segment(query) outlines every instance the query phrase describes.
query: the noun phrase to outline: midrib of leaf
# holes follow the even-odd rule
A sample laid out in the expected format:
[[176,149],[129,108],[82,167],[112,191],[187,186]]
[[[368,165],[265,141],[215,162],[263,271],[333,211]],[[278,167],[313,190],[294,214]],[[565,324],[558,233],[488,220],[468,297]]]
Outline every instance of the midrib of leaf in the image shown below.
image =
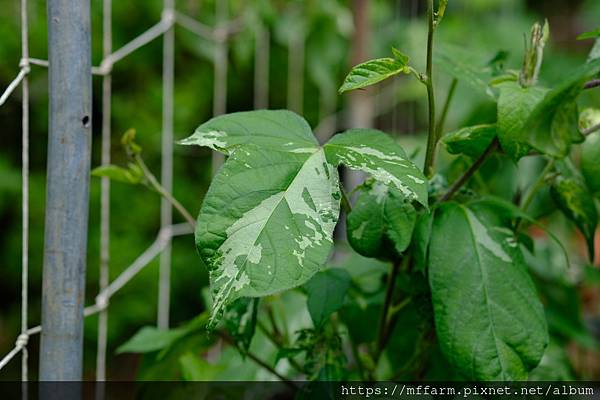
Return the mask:
[[[215,298],[213,309],[209,325],[213,325],[227,301],[236,280],[240,278],[242,274],[246,271],[248,261],[252,248],[251,248],[245,256],[242,263],[237,267],[234,259],[234,267],[238,269],[234,279],[229,278],[228,282],[225,283],[225,287],[221,287]],[[309,160],[320,152],[324,152],[322,148],[315,148],[315,150],[304,162],[289,182],[285,190],[276,193],[264,200],[277,196],[281,196],[273,205],[267,216],[263,221],[259,221],[261,224],[257,234],[252,243],[252,247],[257,245],[258,238],[262,235],[265,227],[271,219],[275,211],[284,199],[287,203],[286,195],[294,182],[307,165],[310,165]],[[245,227],[252,225],[252,223],[240,227],[233,232],[234,233]],[[218,247],[221,248],[227,239]],[[288,202],[288,207],[291,213],[291,208]],[[248,211],[256,209],[259,205]],[[324,153],[322,158],[326,159]],[[231,234],[227,236],[231,238]],[[271,242],[270,236],[269,241]]]
[[[488,298],[488,290],[487,286],[488,282],[488,275],[482,265],[479,243],[474,235],[475,231],[471,221],[470,211],[463,206],[459,207],[464,213],[468,222],[469,226],[470,238],[473,242],[477,259],[477,263],[482,277],[482,286],[486,307],[489,317],[490,325],[492,329],[492,333],[494,338],[494,344],[496,351],[497,357],[501,367],[501,374],[505,375],[506,368],[503,362],[498,346],[498,341],[499,339],[496,333],[496,328],[490,304],[491,299]],[[476,370],[473,366],[475,362],[476,352],[473,353],[472,371]]]

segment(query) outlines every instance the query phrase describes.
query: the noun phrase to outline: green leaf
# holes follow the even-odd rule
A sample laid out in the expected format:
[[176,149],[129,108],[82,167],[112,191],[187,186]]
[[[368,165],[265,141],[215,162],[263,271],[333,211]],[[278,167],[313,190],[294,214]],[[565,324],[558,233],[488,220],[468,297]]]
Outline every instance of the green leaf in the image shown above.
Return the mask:
[[196,244],[204,263],[208,266],[213,294],[213,310],[211,326],[218,321],[225,305],[240,297],[261,297],[301,285],[320,269],[328,258],[332,245],[332,234],[339,215],[339,177],[336,169],[326,161],[323,149],[314,148],[312,153],[291,153],[249,146],[233,152],[213,180],[201,209],[196,230]]
[[283,110],[259,110],[247,112],[240,112],[216,117],[201,125],[195,130],[194,134],[178,143],[184,145],[195,145],[207,147],[229,155],[238,147],[250,144],[266,148],[273,148],[279,151],[296,152],[307,152],[316,148],[318,144],[307,122],[301,117],[291,111]]
[[164,349],[168,347],[176,341],[184,336],[188,333],[188,330],[184,328],[180,328],[168,330],[164,330],[149,326],[141,328],[131,339],[116,349],[117,354],[124,353],[148,353]]
[[595,29],[594,30],[583,33],[578,36],[577,39],[578,40],[592,39],[600,37],[600,27],[599,27]]
[[329,316],[340,309],[344,303],[345,298],[350,285],[351,278],[346,270],[339,268],[330,268],[315,274],[304,286],[307,291],[307,304],[310,315],[316,328],[320,328],[327,320]]
[[590,190],[597,195],[600,195],[600,132],[597,131],[587,136],[585,141],[582,145],[581,160],[581,170],[583,175]]
[[433,224],[429,255],[429,277],[435,316],[436,331],[442,351],[450,362],[462,375],[471,380],[525,380],[529,371],[538,365],[548,341],[547,327],[542,305],[538,298],[517,244],[508,231],[495,222],[482,218],[464,205],[450,203],[441,206],[436,212]]
[[[337,166],[341,163],[372,173],[374,178],[397,187],[410,198],[426,203],[426,181],[416,166],[407,159],[401,147],[383,133],[370,130],[338,135],[322,148],[307,137],[308,124],[300,117],[290,112],[264,110],[226,115],[201,126],[188,142],[222,150],[230,156],[213,180],[201,208],[196,231],[196,244],[201,257],[208,268],[213,296],[213,313],[208,327],[214,327],[222,315],[226,305],[241,297],[261,297],[302,285],[319,270],[328,258],[333,242],[333,231],[339,217],[340,195]],[[220,144],[214,144],[215,136]]]
[[497,115],[497,131],[500,144],[503,150],[515,161],[526,155],[530,150],[526,135],[523,128],[535,106],[540,102],[546,93],[546,89],[538,87],[533,87],[523,88],[516,82],[507,82],[497,86],[501,89],[498,100]]
[[[355,66],[346,77],[342,85],[339,90],[339,94],[348,91],[363,88],[377,83],[401,73],[409,73],[409,69],[403,56],[398,58],[382,58],[370,60]],[[396,52],[393,56],[397,57]]]
[[405,200],[404,196],[397,190],[382,183],[375,182],[363,185],[360,189],[358,198],[351,211],[347,216],[347,234],[349,243],[355,251],[364,256],[378,258],[397,257],[409,246],[416,220],[416,212],[413,206]]
[[394,186],[409,200],[416,200],[427,208],[427,188],[426,179],[422,172],[409,159],[402,148],[391,138],[382,132],[370,129],[352,129],[343,133],[335,135],[324,147],[327,160],[334,165],[342,164],[352,169],[368,173],[376,180],[385,184]]
[[123,168],[115,165],[111,165],[101,166],[96,168],[92,170],[91,175],[97,177],[106,177],[112,180],[124,183],[133,184],[138,184],[142,181],[143,173],[139,167],[134,164],[130,164],[128,168]]
[[225,323],[225,327],[231,335],[243,354],[247,352],[255,333],[256,327],[259,298],[250,298],[244,297],[236,300],[226,308],[224,317]]
[[565,177],[560,174],[554,181],[551,187],[551,193],[552,197],[564,215],[575,223],[586,239],[590,256],[593,260],[594,250],[594,242],[595,232],[598,222],[598,215],[594,199],[582,181],[576,177]]
[[407,55],[403,53],[399,50],[393,47],[392,48],[392,53],[395,59],[400,62],[406,65],[408,65],[410,59],[409,58]]
[[585,139],[578,130],[578,120],[577,107],[575,101],[583,89],[584,83],[600,71],[600,59],[589,61],[578,69],[569,74],[567,78],[555,88],[547,92],[543,100],[539,102],[529,116],[527,121],[524,125],[522,133],[526,136],[530,145],[539,151],[558,158],[562,158],[568,154],[572,143],[578,143]]
[[491,143],[496,135],[496,124],[486,124],[467,127],[458,130],[447,134],[442,138],[442,142],[445,144],[447,149],[450,154],[464,154],[474,158],[480,156],[483,152]]
[[424,213],[419,216],[416,222],[413,238],[411,244],[413,248],[414,270],[425,273],[427,267],[429,246],[433,221],[433,210],[432,213]]

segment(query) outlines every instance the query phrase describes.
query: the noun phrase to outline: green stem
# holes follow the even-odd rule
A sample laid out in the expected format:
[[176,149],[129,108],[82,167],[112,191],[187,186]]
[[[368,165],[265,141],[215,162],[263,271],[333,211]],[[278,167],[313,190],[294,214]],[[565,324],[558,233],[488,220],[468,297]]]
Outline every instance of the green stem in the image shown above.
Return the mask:
[[135,154],[134,159],[138,165],[141,169],[152,188],[173,205],[174,208],[184,217],[191,227],[195,229],[196,225],[196,221],[180,202],[160,184],[156,178],[149,169],[146,165],[142,158],[139,154]]
[[449,107],[453,98],[458,82],[458,81],[455,77],[451,83],[438,123],[436,127],[436,142],[440,140],[443,135],[443,132],[445,125],[446,118],[449,110]]
[[583,130],[582,131],[581,133],[585,136],[587,136],[597,131],[600,131],[600,123]]
[[428,96],[428,111],[429,115],[428,122],[428,137],[426,155],[424,167],[424,172],[426,176],[431,177],[435,155],[435,151],[437,143],[435,128],[435,121],[436,117],[435,110],[435,99],[433,83],[433,40],[435,27],[434,24],[434,0],[427,0],[428,35],[427,44],[427,51],[426,84]]
[[[533,185],[527,193],[522,202],[521,209],[525,214],[535,197],[537,193],[544,185],[545,179],[547,175],[552,169],[554,166],[555,160],[551,159],[542,171],[540,175]],[[522,220],[518,220],[516,227],[516,231],[518,231],[521,224]]]
[[341,201],[341,205],[343,210],[346,214],[348,214],[352,211],[352,207],[347,194],[346,193],[344,189],[340,184]]
[[[285,346],[280,339],[280,336],[279,336],[273,332],[270,332],[262,321],[257,320],[257,326],[259,329],[276,348],[280,350]],[[288,358],[288,361],[293,368],[300,373],[304,373],[300,365],[292,358]]]
[[[256,355],[251,352],[244,352],[244,354],[258,365],[265,369],[275,376],[285,384],[293,389],[297,389],[296,384],[291,380],[284,376],[280,374],[272,367]],[[226,342],[231,345],[239,349],[239,347],[235,341],[226,333],[221,331],[215,332]]]
[[394,288],[395,290],[396,279],[400,268],[401,262],[398,261],[394,261],[387,281],[385,298],[383,308],[380,316],[377,345],[375,355],[375,364],[376,364],[383,349],[386,335],[386,330],[389,310],[392,303]]
[[496,137],[481,155],[471,166],[450,188],[439,200],[440,203],[448,200],[466,183],[481,166],[484,162],[497,148],[499,144],[497,138]]

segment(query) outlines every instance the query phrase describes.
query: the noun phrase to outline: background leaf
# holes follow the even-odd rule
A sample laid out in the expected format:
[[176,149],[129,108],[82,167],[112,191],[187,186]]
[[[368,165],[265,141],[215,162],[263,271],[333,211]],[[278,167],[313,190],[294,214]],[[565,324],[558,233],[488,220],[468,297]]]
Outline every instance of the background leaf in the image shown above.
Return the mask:
[[231,335],[240,349],[242,353],[247,352],[249,348],[255,333],[257,320],[257,315],[259,300],[258,298],[246,298],[239,298],[227,307],[224,315],[225,327]]
[[350,285],[351,278],[346,270],[339,268],[329,268],[314,275],[304,286],[307,291],[307,302],[308,310],[315,326],[318,329],[326,322],[330,315],[339,310],[344,303],[345,298]]

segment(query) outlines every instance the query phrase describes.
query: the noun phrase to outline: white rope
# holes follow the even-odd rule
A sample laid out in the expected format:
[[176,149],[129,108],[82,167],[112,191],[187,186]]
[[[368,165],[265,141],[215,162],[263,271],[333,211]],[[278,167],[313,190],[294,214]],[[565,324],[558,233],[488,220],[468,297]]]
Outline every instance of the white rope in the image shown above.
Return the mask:
[[[109,283],[110,239],[110,181],[109,177],[102,177],[101,184],[100,240],[99,291],[105,290]],[[111,145],[111,112],[112,78],[110,71],[102,78],[102,135],[101,162],[103,166],[110,165],[111,159],[110,149]],[[96,366],[96,380],[101,382],[106,380],[106,361],[108,318],[108,312],[106,307],[99,313],[98,326]],[[103,0],[103,55],[105,59],[112,53],[112,0]]]
[[[163,69],[163,125],[161,182],[167,190],[172,191],[173,167],[173,103],[174,71],[174,24],[178,24],[196,35],[216,42],[213,114],[218,115],[226,112],[228,38],[242,30],[242,18],[227,22],[227,1],[223,0],[217,2],[217,26],[213,28],[175,11],[174,0],[164,0],[164,9],[159,22],[116,51],[112,53],[111,0],[103,0],[103,60],[99,67],[92,67],[91,74],[103,76],[102,165],[109,165],[110,159],[112,69],[115,64],[160,36],[164,36]],[[188,223],[172,225],[172,207],[165,199],[161,199],[161,229],[154,243],[147,249],[121,274],[109,285],[109,259],[110,185],[107,179],[103,178],[101,187],[100,290],[94,304],[83,309],[85,317],[99,313],[97,361],[97,381],[106,380],[107,312],[110,298],[122,288],[160,254],[161,258],[161,268],[159,286],[158,327],[168,328],[169,314],[171,253],[171,237],[193,233]],[[22,353],[22,381],[28,380],[27,357],[27,344],[31,336],[40,333],[43,328],[39,325],[28,329],[29,199],[29,87],[28,76],[31,65],[47,68],[49,64],[47,60],[29,57],[27,0],[21,0],[22,50],[19,73],[0,96],[0,106],[4,104],[18,86],[22,85],[22,252],[21,333],[16,340],[14,348],[0,360],[0,370],[18,354]],[[268,30],[263,30],[261,52],[262,65],[255,78],[262,80],[260,102],[265,108],[268,104],[268,64],[269,41]]]
[[[227,61],[228,47],[227,41],[228,37],[228,31],[226,23],[228,12],[228,7],[227,0],[217,0],[215,5],[216,7],[216,20],[217,26],[215,29],[216,34],[214,52],[214,71],[213,94],[213,117],[221,115],[226,113],[227,103],[227,81],[228,65]],[[212,174],[215,174],[224,161],[224,155],[219,152],[212,152]]]
[[254,86],[254,109],[264,109],[268,108],[269,102],[269,78],[270,35],[268,29],[261,23],[257,28],[255,34],[255,63]]
[[[187,235],[194,232],[187,222],[162,228],[159,232],[156,239],[153,244],[149,247],[108,286],[96,296],[95,304],[84,308],[84,316],[88,317],[96,314],[108,307],[110,298],[114,295],[147,266],[150,264],[153,259],[161,253],[173,237]],[[39,325],[28,329],[22,334],[18,336],[14,348],[0,360],[0,370],[12,360],[18,353],[24,349],[30,336],[39,334],[43,328]]]

